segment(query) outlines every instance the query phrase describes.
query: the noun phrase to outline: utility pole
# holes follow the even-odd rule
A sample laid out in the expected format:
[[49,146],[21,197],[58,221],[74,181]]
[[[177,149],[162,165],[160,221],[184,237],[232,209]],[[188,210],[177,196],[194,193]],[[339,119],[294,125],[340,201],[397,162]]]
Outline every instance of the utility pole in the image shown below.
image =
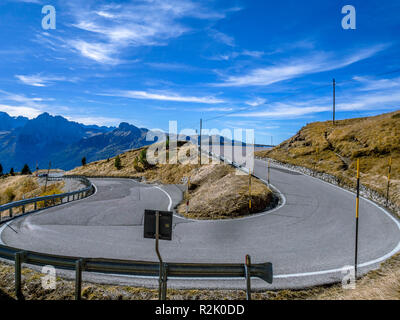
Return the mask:
[[199,163],[201,166],[201,149],[202,133],[202,119],[200,119],[200,125],[199,140],[198,152],[199,154]]
[[49,165],[46,177],[45,184],[44,193],[45,193],[47,188],[48,178],[51,167],[51,162],[50,160]]
[[335,88],[336,84],[335,79],[333,79],[333,125],[335,125]]

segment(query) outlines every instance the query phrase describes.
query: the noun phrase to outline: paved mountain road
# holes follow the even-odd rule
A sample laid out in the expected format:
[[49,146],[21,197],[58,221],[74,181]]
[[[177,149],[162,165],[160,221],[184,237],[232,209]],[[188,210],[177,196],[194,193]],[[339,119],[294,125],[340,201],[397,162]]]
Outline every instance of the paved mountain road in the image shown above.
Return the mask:
[[[322,181],[279,167],[271,167],[271,182],[284,195],[285,203],[275,210],[241,219],[214,221],[193,221],[174,216],[173,241],[161,241],[160,248],[164,261],[189,262],[243,262],[246,254],[251,254],[253,263],[271,261],[274,266],[274,283],[270,285],[256,278],[251,285],[255,288],[297,288],[338,281],[342,278],[341,267],[354,264],[355,195],[351,193]],[[143,239],[143,212],[145,208],[167,210],[181,201],[183,192],[175,185],[159,186],[145,185],[129,179],[91,179],[97,188],[97,193],[86,199],[52,208],[26,216],[11,222],[13,229],[5,227],[1,228],[1,239],[4,244],[30,250],[65,255],[157,261],[153,239]],[[379,266],[379,262],[399,249],[400,234],[398,221],[371,202],[363,199],[360,201],[359,250],[360,273]],[[177,287],[244,288],[243,280],[189,279],[185,280],[171,279],[168,286]],[[93,281],[110,282],[138,285],[156,285],[156,279],[96,274],[86,274],[85,278]],[[266,179],[266,162],[255,160],[254,173],[261,178]]]

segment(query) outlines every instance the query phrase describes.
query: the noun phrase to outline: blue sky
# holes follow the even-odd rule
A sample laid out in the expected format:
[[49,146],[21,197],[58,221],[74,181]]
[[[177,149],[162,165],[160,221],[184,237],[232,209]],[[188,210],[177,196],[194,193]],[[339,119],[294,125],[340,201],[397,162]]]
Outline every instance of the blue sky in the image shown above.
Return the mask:
[[[0,111],[32,118],[43,112],[64,116],[69,119],[87,124],[114,125],[126,121],[141,127],[168,129],[168,120],[178,120],[178,130],[198,127],[199,118],[203,118],[205,128],[250,128],[255,130],[255,142],[260,143],[279,142],[293,135],[306,123],[331,119],[332,97],[331,78],[337,80],[337,119],[372,115],[400,109],[400,71],[400,50],[399,42],[400,22],[400,2],[396,0],[374,1],[299,1],[295,0],[265,1],[184,1],[178,0],[100,1],[2,0],[0,4]],[[57,12],[56,30],[42,30],[42,5],[53,5]],[[352,4],[356,10],[356,30],[344,30],[341,25],[343,5]]]

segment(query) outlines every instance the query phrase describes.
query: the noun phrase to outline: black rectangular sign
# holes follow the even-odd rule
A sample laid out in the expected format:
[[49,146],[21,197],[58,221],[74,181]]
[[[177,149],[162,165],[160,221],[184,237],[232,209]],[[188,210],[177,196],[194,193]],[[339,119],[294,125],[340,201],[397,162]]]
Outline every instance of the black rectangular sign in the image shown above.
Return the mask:
[[[158,211],[160,216],[159,221],[159,239],[164,240],[172,240],[172,220],[173,212],[167,211]],[[144,238],[150,238],[155,239],[156,229],[156,210],[151,210],[145,209],[144,216]]]

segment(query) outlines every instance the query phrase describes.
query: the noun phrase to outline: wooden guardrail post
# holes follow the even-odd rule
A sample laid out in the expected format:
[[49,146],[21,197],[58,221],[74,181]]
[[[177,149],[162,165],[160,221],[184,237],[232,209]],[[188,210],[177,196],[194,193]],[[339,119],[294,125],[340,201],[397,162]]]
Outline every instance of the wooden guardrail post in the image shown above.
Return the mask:
[[251,300],[251,275],[250,273],[251,259],[249,255],[246,255],[245,259],[245,263],[244,268],[245,268],[246,286],[246,298],[247,300]]
[[84,265],[83,259],[80,259],[76,261],[75,266],[76,275],[75,278],[75,300],[81,300],[81,295],[82,277],[82,272],[84,267],[83,263]]
[[166,263],[162,263],[162,275],[161,292],[161,300],[166,300],[167,286],[167,282],[168,266]]
[[15,253],[15,294],[17,299],[19,300],[23,300],[24,298],[21,287],[22,285],[22,278],[21,274],[22,268],[22,264],[25,258],[26,252],[22,251]]

